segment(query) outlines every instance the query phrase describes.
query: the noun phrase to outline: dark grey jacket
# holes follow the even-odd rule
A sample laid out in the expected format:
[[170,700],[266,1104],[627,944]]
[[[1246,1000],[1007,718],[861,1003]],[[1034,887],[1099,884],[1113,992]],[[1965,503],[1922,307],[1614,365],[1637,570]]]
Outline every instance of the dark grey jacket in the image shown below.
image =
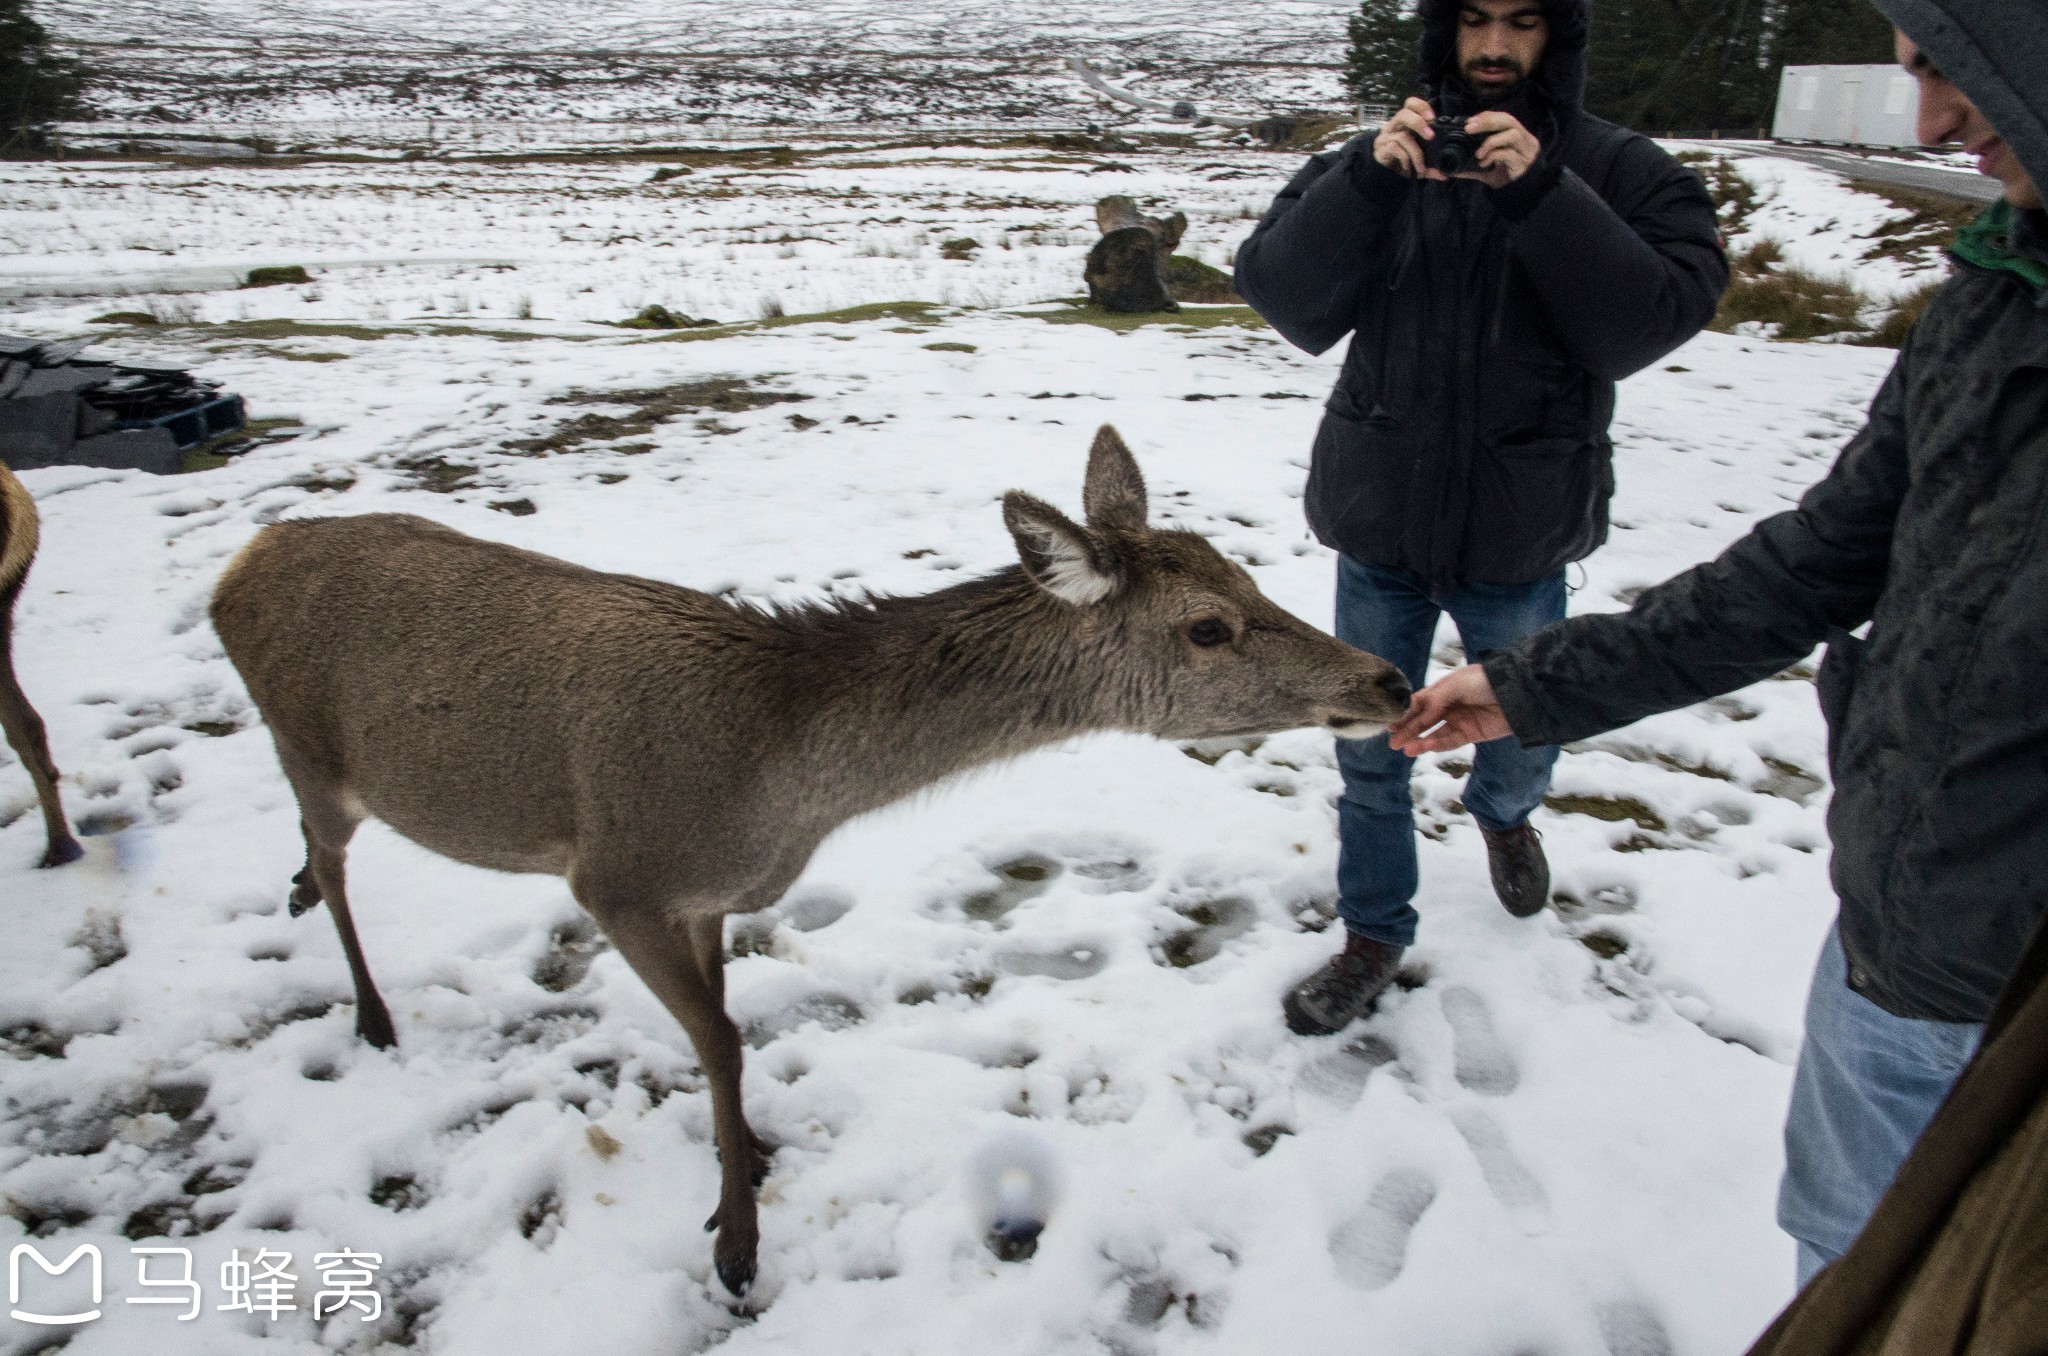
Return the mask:
[[[1484,661],[1512,729],[1528,744],[1574,740],[1757,681],[1830,643],[1818,682],[1836,787],[1828,818],[1851,987],[1900,1017],[1981,1022],[2048,904],[2048,291],[2016,272],[1961,263],[1927,310],[1838,464],[1793,510],[1767,519],[1720,556],[1645,593],[1628,613],[1572,618]],[[2035,121],[2007,136],[2038,183],[2048,183],[2048,136],[2039,135],[2048,99],[2048,65],[2031,67],[2031,86],[2016,88],[1967,44],[1941,42],[1971,24],[1987,50],[2007,51],[2043,41],[2023,6],[1948,1],[1961,24],[1909,33],[1981,108],[2020,99]],[[2008,243],[2013,254],[2048,267],[2048,217],[2020,213]],[[1867,641],[1845,634],[1870,622]],[[1910,0],[1909,23],[1927,0]]]
[[[1587,0],[1551,3],[1551,37],[1519,114],[1546,148],[1538,165],[1501,191],[1467,180],[1413,182],[1373,161],[1370,134],[1307,161],[1239,251],[1235,279],[1241,294],[1291,342],[1316,353],[1355,333],[1315,443],[1306,500],[1309,523],[1322,542],[1363,560],[1409,568],[1436,584],[1530,581],[1595,550],[1606,538],[1613,481],[1608,436],[1616,382],[1686,341],[1710,319],[1728,277],[1713,205],[1700,180],[1647,139],[1583,113]],[[1426,84],[1445,84],[1458,6],[1429,0],[1422,60]]]

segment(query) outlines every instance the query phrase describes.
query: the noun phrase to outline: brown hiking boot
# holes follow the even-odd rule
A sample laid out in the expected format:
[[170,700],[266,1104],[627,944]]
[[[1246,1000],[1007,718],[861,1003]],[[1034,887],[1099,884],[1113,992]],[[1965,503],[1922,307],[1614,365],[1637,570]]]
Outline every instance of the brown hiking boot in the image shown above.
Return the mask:
[[1538,832],[1526,823],[1516,828],[1498,832],[1482,829],[1487,848],[1492,885],[1503,907],[1516,918],[1528,918],[1541,911],[1548,899],[1551,877]]
[[1405,948],[1348,933],[1345,949],[1290,991],[1283,1001],[1283,1012],[1289,1029],[1299,1035],[1321,1035],[1334,1033],[1371,1009],[1380,995],[1396,976]]

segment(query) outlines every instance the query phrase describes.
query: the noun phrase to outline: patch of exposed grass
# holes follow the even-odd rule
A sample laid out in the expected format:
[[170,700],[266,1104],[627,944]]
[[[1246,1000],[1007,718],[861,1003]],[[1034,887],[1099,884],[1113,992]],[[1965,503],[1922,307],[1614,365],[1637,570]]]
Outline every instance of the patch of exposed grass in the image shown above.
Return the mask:
[[1868,261],[1883,258],[1910,259],[1926,251],[1947,249],[1959,230],[1980,215],[1985,205],[1901,186],[1855,179],[1852,184],[1860,191],[1881,197],[1908,213],[1907,217],[1888,223],[1871,234],[1874,242],[1863,257]]
[[1086,324],[1123,333],[1150,325],[1164,325],[1193,330],[1227,327],[1265,329],[1268,323],[1251,307],[1222,305],[1184,308],[1179,311],[1131,314],[1112,312],[1085,302],[1069,300],[1064,309],[1016,312],[1056,324]]
[[305,268],[298,265],[259,267],[250,270],[241,284],[243,288],[259,288],[282,285],[310,284],[313,280]]
[[393,465],[412,479],[420,489],[433,493],[449,494],[476,487],[479,468],[472,464],[453,462],[437,455],[421,454],[397,460]]
[[188,473],[216,469],[235,457],[264,446],[290,440],[306,430],[296,418],[249,419],[239,428],[222,433],[186,449],[182,455],[180,473]]
[[574,390],[551,399],[550,404],[626,406],[629,412],[618,415],[590,412],[576,416],[545,436],[507,441],[505,450],[526,455],[550,455],[570,452],[592,442],[613,442],[647,434],[673,418],[692,413],[735,413],[776,404],[809,400],[806,394],[766,390],[753,385],[754,378],[714,377],[663,388],[619,391]]
[[907,301],[868,304],[833,311],[792,315],[770,314],[757,321],[728,323],[717,327],[662,334],[639,342],[688,342],[716,339],[738,334],[812,324],[857,324],[880,320],[930,323],[944,308],[935,303]]
[[658,304],[649,304],[631,318],[616,323],[619,327],[646,330],[698,329],[716,327],[719,322],[713,320],[693,318],[687,315],[672,312]]
[[298,322],[287,319],[264,319],[215,322],[164,321],[160,327],[167,331],[176,330],[202,340],[270,341],[301,338],[337,338],[374,342],[386,339],[428,336],[458,336],[481,337],[504,341],[527,341],[542,338],[577,341],[600,338],[596,335],[548,334],[426,322],[380,325],[327,322]]
[[1544,798],[1545,807],[1559,814],[1582,814],[1608,822],[1634,821],[1640,828],[1651,831],[1663,831],[1668,825],[1649,805],[1633,797],[1613,797],[1576,794],[1552,794]]
[[1716,206],[1720,228],[1725,238],[1746,232],[1748,219],[1758,204],[1755,187],[1739,171],[1729,157],[1719,153],[1700,150],[1687,150],[1679,153],[1675,158],[1701,175]]
[[132,325],[147,325],[152,326],[161,323],[158,317],[147,312],[118,311],[104,314],[90,318],[89,324]]
[[1191,256],[1175,254],[1169,257],[1166,273],[1169,290],[1176,301],[1187,303],[1233,305],[1243,306],[1243,299],[1235,289],[1232,275]]
[[1767,237],[1732,259],[1731,279],[1709,328],[1730,333],[1740,325],[1754,323],[1767,326],[1770,337],[1786,340],[1805,340],[1836,335],[1862,335],[1871,329],[1864,317],[1876,304],[1847,278],[1829,277],[1783,262],[1781,245]]
[[1896,303],[1889,315],[1874,329],[1849,341],[1857,345],[1897,348],[1901,346],[1945,281],[1938,279],[1909,294]]

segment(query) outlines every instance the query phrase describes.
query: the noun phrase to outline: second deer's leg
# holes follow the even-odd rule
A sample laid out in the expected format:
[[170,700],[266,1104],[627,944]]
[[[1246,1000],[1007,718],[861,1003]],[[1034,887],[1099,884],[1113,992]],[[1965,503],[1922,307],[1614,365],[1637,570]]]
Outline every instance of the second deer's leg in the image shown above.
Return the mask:
[[[66,821],[57,787],[57,770],[49,754],[45,726],[21,689],[13,671],[9,638],[0,630],[0,725],[9,744],[21,759],[37,792],[46,827],[47,848],[40,866],[54,867],[79,859],[83,854]],[[8,618],[0,615],[0,628],[6,627]]]
[[745,1118],[741,1097],[742,1042],[723,1006],[722,916],[714,915],[679,925],[671,920],[658,903],[639,898],[621,903],[589,897],[579,888],[579,899],[601,924],[618,951],[681,1024],[693,1044],[712,1096],[716,1144],[721,1166],[720,1204],[708,1227],[716,1228],[715,1263],[720,1279],[734,1295],[743,1294],[754,1280],[759,1234],[755,1194],[757,1141]]
[[[346,847],[360,819],[320,778],[302,773],[290,777],[299,798],[308,859],[292,894],[292,910],[295,915],[324,898],[334,921],[353,979],[357,1000],[357,1033],[368,1043],[380,1049],[394,1048],[398,1042],[389,1012],[373,980],[352,919],[345,892]],[[300,905],[310,888],[312,899]]]
[[[292,879],[293,888],[289,894],[288,907],[291,917],[298,917],[323,902],[323,897],[314,875],[310,849],[307,862]],[[303,819],[301,823],[302,834],[306,832]]]

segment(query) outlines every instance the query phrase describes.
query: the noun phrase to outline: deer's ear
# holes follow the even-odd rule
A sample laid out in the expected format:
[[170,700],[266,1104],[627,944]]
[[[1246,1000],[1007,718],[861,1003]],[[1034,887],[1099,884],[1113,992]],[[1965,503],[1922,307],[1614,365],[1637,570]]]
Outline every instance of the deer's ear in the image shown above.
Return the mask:
[[1025,574],[1037,585],[1067,603],[1084,607],[1101,601],[1117,591],[1118,578],[1105,567],[1100,550],[1088,533],[1053,506],[1027,493],[1012,490],[1003,497],[1004,519],[1015,541]]
[[1147,512],[1147,494],[1143,478],[1134,458],[1115,429],[1108,424],[1099,429],[1091,449],[1084,487],[1083,499],[1087,523],[1099,531],[1135,531],[1145,527]]

